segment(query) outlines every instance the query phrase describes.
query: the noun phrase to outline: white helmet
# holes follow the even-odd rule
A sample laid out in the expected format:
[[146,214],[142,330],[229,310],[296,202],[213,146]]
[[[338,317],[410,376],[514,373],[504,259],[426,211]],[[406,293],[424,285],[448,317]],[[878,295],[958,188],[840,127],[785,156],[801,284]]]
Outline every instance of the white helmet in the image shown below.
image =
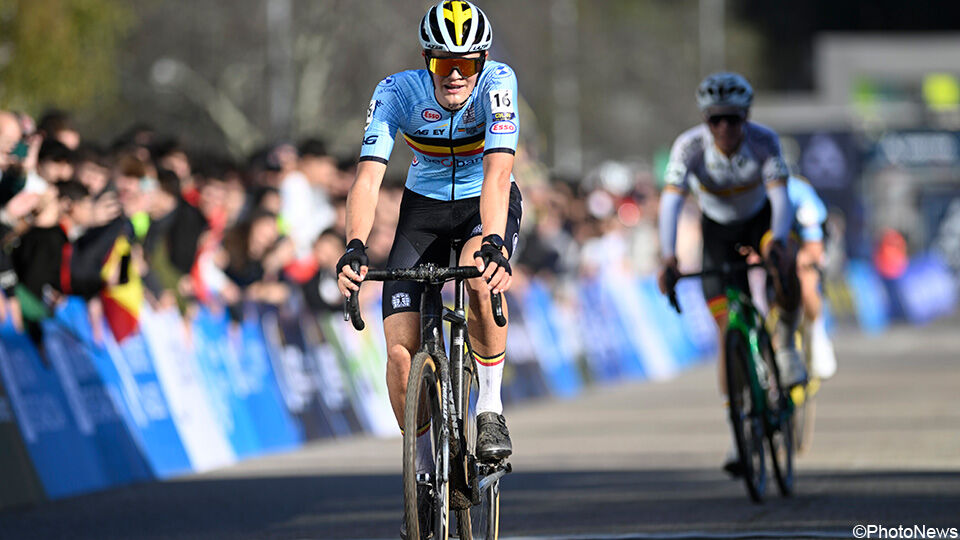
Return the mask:
[[702,112],[715,108],[736,108],[745,110],[749,109],[752,103],[753,93],[752,87],[744,77],[736,73],[728,72],[720,72],[709,75],[702,81],[697,90],[696,95],[699,108]]
[[421,20],[419,31],[419,37],[422,48],[460,54],[489,50],[492,42],[492,28],[484,12],[467,0],[441,0],[438,4],[430,8]]

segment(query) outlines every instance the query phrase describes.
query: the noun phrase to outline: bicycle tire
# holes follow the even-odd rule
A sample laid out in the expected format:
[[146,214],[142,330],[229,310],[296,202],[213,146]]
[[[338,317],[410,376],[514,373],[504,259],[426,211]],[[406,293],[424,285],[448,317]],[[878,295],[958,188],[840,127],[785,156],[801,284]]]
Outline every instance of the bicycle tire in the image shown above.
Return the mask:
[[[468,345],[464,354],[463,385],[464,383],[463,401],[460,405],[465,417],[462,424],[463,436],[463,446],[464,452],[454,460],[454,467],[464,467],[463,477],[459,479],[465,484],[470,483],[470,477],[472,473],[467,456],[472,455],[475,449],[476,433],[475,417],[470,408],[470,397],[474,390],[474,377],[475,369],[472,365],[474,361]],[[472,528],[471,509],[473,505],[472,500],[456,511],[458,540],[473,540]],[[452,492],[452,499],[467,496]]]
[[[434,450],[444,448],[444,437],[448,430],[438,428],[443,423],[441,376],[433,357],[421,350],[412,358],[405,400],[403,448],[404,515],[408,540],[419,540],[425,536],[421,534],[419,522],[416,461],[417,449],[417,431],[420,424],[420,405],[427,405],[431,419],[432,442]],[[447,540],[449,535],[449,485],[440,469],[442,465],[439,451],[435,450],[435,469],[431,480],[434,497],[433,514],[433,538],[439,540]]]
[[[467,526],[458,530],[462,532],[459,540],[499,540],[499,504],[500,492],[499,479],[479,494],[479,504],[473,506],[469,509],[457,513],[458,523],[463,523]],[[476,412],[470,406],[470,396],[479,390],[473,375],[476,369],[474,364],[469,370],[465,370],[464,377],[465,386],[469,390],[463,394],[464,398],[463,409],[466,413],[464,423],[464,431],[467,448],[469,455],[475,456],[477,435],[476,422]],[[469,362],[474,362],[472,354],[468,353]],[[470,531],[468,535],[463,531]]]
[[781,385],[779,370],[769,336],[764,335],[760,340],[761,356],[766,367],[764,371],[767,376],[766,387],[768,418],[769,422],[765,427],[767,442],[775,478],[781,495],[787,497],[792,495],[795,483],[793,428],[793,418],[787,393]]
[[754,400],[748,371],[751,367],[749,346],[743,334],[736,330],[727,330],[725,338],[725,361],[730,421],[736,443],[745,485],[750,498],[757,503],[762,502],[766,484],[766,475],[764,449],[764,424]]
[[[813,437],[813,431],[816,413],[816,402],[815,397],[820,385],[820,379],[812,378],[804,385],[795,387],[791,392],[791,397],[795,407],[793,418],[793,441],[796,454],[804,454],[812,447]],[[810,331],[806,322],[802,331],[802,350],[808,375],[812,373],[812,355],[810,341]]]

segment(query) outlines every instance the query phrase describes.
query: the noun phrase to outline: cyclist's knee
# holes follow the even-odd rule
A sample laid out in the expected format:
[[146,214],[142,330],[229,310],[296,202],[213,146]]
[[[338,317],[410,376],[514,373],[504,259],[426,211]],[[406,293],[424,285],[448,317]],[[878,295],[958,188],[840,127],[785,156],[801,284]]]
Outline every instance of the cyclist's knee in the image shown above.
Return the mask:
[[396,368],[396,367],[409,366],[412,357],[413,351],[405,345],[399,344],[394,344],[389,346],[387,351],[388,361],[388,366]]

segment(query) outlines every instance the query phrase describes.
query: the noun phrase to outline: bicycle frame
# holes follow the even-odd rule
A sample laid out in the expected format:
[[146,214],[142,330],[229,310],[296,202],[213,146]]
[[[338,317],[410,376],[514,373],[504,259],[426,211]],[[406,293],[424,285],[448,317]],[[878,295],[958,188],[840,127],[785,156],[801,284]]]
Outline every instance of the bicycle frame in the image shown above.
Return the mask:
[[760,341],[760,333],[762,329],[763,321],[759,313],[745,293],[735,288],[728,288],[727,292],[728,304],[728,324],[727,331],[738,331],[745,337],[750,348],[750,356],[752,369],[748,370],[749,381],[755,404],[760,404],[762,414],[767,417],[766,382],[766,374],[759,371],[767,369],[763,361],[757,361],[761,358]]
[[[779,419],[768,406],[767,394],[769,390],[767,368],[766,364],[763,360],[761,348],[761,336],[766,336],[767,341],[771,338],[766,333],[764,317],[756,308],[750,298],[742,291],[732,287],[727,289],[728,309],[728,324],[727,331],[737,331],[745,337],[750,348],[750,361],[752,369],[748,370],[748,376],[754,403],[760,405],[760,411],[768,426],[779,429]],[[788,412],[792,414],[794,407],[793,399],[787,394],[787,400]]]

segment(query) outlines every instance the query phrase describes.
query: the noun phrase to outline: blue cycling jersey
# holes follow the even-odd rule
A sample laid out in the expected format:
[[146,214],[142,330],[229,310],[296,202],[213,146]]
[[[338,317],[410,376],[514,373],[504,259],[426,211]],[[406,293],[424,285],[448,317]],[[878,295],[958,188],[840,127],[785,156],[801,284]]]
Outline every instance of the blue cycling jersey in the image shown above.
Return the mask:
[[388,163],[398,130],[414,155],[407,174],[406,187],[421,195],[439,200],[455,200],[479,196],[483,179],[483,156],[493,152],[515,153],[518,140],[519,123],[516,104],[517,84],[514,71],[504,63],[487,61],[468,100],[458,111],[450,112],[437,103],[430,73],[426,69],[405,71],[388,77],[378,84],[368,109],[360,161],[371,160]]
[[799,234],[802,240],[806,242],[817,242],[823,240],[823,225],[827,217],[827,211],[825,206],[810,183],[804,179],[792,176],[788,180],[787,186],[788,196],[795,212],[794,228]]

